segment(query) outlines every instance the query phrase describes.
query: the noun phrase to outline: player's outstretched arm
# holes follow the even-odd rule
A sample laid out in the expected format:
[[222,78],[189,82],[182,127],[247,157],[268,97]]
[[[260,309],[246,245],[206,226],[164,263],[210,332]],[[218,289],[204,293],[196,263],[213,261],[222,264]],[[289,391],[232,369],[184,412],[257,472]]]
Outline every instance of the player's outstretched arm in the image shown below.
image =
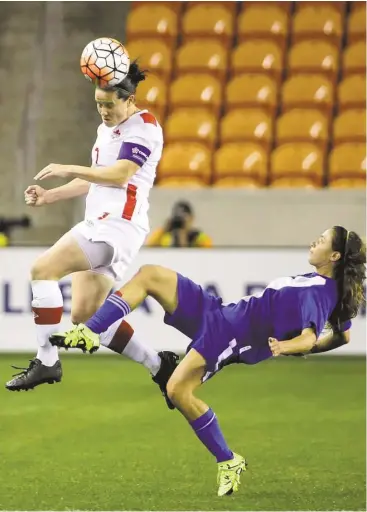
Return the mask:
[[44,189],[37,185],[32,185],[27,188],[24,193],[25,199],[25,203],[29,206],[38,207],[54,203],[58,201],[65,200],[77,197],[88,193],[90,183],[84,180],[78,178],[73,180],[65,185],[48,190]]
[[348,331],[337,333],[332,332],[322,337],[317,340],[315,346],[311,349],[310,353],[321,353],[330,351],[340,347],[350,342],[350,330],[346,330]]
[[290,340],[284,341],[279,341],[274,338],[269,338],[269,346],[272,352],[273,356],[285,355],[304,354],[310,352],[316,343],[317,339],[314,330],[310,328],[305,328],[300,335]]

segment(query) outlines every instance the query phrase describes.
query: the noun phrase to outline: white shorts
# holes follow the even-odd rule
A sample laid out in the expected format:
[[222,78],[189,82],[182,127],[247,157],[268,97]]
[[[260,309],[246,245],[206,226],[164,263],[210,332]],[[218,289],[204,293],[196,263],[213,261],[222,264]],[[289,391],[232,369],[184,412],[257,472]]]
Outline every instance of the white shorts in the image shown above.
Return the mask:
[[[91,271],[103,274],[111,278],[115,281],[121,281],[128,267],[136,256],[143,245],[148,232],[130,221],[119,218],[109,216],[104,219],[88,219],[79,223],[69,231],[74,237],[83,251],[91,265]],[[97,242],[104,242],[104,244],[96,243]],[[107,243],[107,247],[103,245]]]

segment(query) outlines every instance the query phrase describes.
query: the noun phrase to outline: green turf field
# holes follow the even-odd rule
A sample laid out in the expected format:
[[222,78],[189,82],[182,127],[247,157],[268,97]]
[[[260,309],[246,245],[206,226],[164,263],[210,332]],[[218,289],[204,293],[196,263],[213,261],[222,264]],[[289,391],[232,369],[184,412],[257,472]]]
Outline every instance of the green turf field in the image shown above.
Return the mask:
[[[286,358],[265,362],[254,367],[234,366],[227,368],[203,387],[201,395],[215,410],[231,447],[248,458],[249,470],[243,477],[240,492],[230,497],[216,498],[216,465],[179,414],[168,410],[145,370],[117,356],[68,356],[64,357],[64,379],[62,384],[42,386],[29,393],[12,393],[0,389],[0,509],[13,510],[331,510],[365,510],[365,361],[359,358],[315,357],[305,360]],[[0,359],[1,380],[6,381],[12,372],[8,365],[25,363],[27,357],[1,354]]]

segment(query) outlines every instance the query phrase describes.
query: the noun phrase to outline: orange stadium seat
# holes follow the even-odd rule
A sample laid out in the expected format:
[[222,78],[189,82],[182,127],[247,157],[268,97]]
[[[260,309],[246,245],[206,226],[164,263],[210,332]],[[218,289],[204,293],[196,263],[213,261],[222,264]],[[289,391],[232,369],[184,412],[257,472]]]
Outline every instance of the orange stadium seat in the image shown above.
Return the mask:
[[366,142],[366,109],[350,109],[341,113],[334,121],[334,143],[353,142]]
[[128,43],[134,39],[145,38],[155,38],[166,39],[172,44],[177,39],[178,20],[177,13],[164,5],[155,5],[155,2],[149,2],[149,5],[144,5],[130,11],[127,20],[126,30]]
[[285,81],[282,92],[282,106],[284,110],[288,110],[292,108],[317,108],[326,112],[330,113],[333,106],[334,96],[334,88],[332,82],[327,78],[321,75],[298,74]]
[[349,17],[348,22],[347,30],[348,34],[348,41],[350,42],[360,40],[366,41],[366,2],[355,2],[355,5]]
[[[226,1],[222,2],[218,2],[218,3],[221,7],[226,9],[230,11],[231,13],[235,14],[237,10],[237,6],[238,2],[234,1]],[[203,5],[207,7],[208,5],[208,1],[206,0],[201,0],[203,1],[197,0],[190,0],[189,2],[185,2],[187,8],[191,8],[190,9],[194,6]],[[213,4],[213,2],[210,3]]]
[[276,81],[271,77],[261,74],[244,74],[234,77],[228,84],[225,93],[225,101],[227,109],[242,107],[262,107],[272,111],[276,109],[278,93]]
[[331,8],[339,12],[344,13],[346,8],[346,2],[344,1],[332,1],[328,0],[322,1],[316,1],[318,0],[312,1],[308,0],[304,1],[298,1],[298,0],[295,2],[295,6],[297,10],[301,9],[305,7],[311,7],[309,6],[315,7],[317,8],[321,6]]
[[226,47],[218,40],[211,39],[195,40],[182,45],[176,52],[176,73],[181,74],[184,72],[207,72],[223,78],[227,72],[228,58],[228,53]]
[[272,181],[279,178],[292,178],[305,177],[311,180],[317,185],[321,185],[323,180],[324,158],[324,154],[315,144],[309,143],[289,143],[278,146],[273,152],[271,156],[271,177]]
[[254,143],[228,143],[221,146],[216,152],[214,156],[214,182],[224,178],[250,178],[256,181],[263,186],[266,182],[268,170],[268,160],[267,153],[261,145]]
[[329,176],[330,180],[342,178],[351,179],[351,178],[366,179],[366,147],[365,143],[344,143],[334,147],[330,154],[329,165]]
[[212,186],[216,188],[237,188],[258,188],[264,186],[256,179],[251,178],[233,177],[225,177],[223,178],[219,178],[214,182]]
[[366,41],[359,41],[348,46],[343,53],[343,69],[344,75],[348,74],[357,73],[366,73]]
[[311,178],[303,177],[284,177],[282,178],[274,179],[270,184],[271,189],[272,188],[320,188],[322,183],[316,182]]
[[207,2],[197,5],[190,6],[190,1],[187,10],[183,17],[182,26],[183,34],[186,41],[190,41],[194,38],[201,37],[212,37],[228,43],[232,41],[234,32],[234,15],[230,10],[225,8],[220,2]]
[[[166,7],[175,12],[180,13],[182,10],[185,2],[175,1],[154,1],[154,5],[155,7],[160,6]],[[142,6],[146,6],[151,7],[152,5],[152,1],[145,1],[135,0],[130,3],[130,9],[134,10]]]
[[352,189],[359,188],[365,189],[366,187],[366,179],[364,178],[335,178],[337,179],[332,179],[329,183],[329,187],[334,188]]
[[179,77],[171,84],[170,95],[170,106],[171,110],[178,107],[205,107],[217,113],[219,112],[222,102],[222,89],[221,82],[216,78],[208,74],[203,73],[199,74],[186,74],[181,77]]
[[274,3],[265,6],[259,5],[259,1],[244,9],[238,18],[238,26],[237,30],[239,40],[247,40],[256,38],[269,39],[275,40],[280,46],[284,47],[289,29],[289,16],[286,11]]
[[211,176],[211,151],[205,145],[198,143],[173,143],[165,146],[158,171],[158,179],[161,180],[171,178],[179,179],[183,178],[189,180],[199,180],[204,184],[209,183]]
[[172,48],[170,47],[163,41],[155,39],[141,39],[130,42],[128,50],[131,59],[139,59],[139,62],[142,67],[147,69],[157,75],[162,76],[167,79],[171,76],[172,69],[173,55]]
[[287,112],[278,118],[276,131],[277,137],[277,143],[280,144],[291,142],[311,142],[316,143],[325,150],[329,138],[328,121],[327,117],[321,112],[315,109],[294,109]]
[[325,3],[320,5],[306,5],[298,9],[293,18],[293,38],[296,40],[303,39],[320,38],[327,39],[332,42],[340,44],[342,33],[342,14]]
[[291,48],[289,54],[289,68],[291,73],[298,72],[309,73],[307,72],[325,74],[331,78],[336,79],[338,68],[339,54],[336,47],[327,41],[313,40],[307,40],[294,44]]
[[244,72],[251,73],[266,73],[271,75],[278,79],[280,79],[284,63],[284,57],[282,49],[277,44],[270,40],[257,40],[240,43],[233,51],[231,58],[231,71],[234,76]]
[[[242,2],[239,2],[242,10],[246,9],[250,7],[259,7],[259,0],[255,0],[249,1],[246,0],[245,2],[241,1]],[[277,7],[285,11],[285,12],[289,12],[291,8],[293,2],[291,1],[282,1],[277,3]],[[261,1],[261,6],[267,8],[272,7],[273,9],[274,5],[274,1]]]
[[273,137],[273,120],[271,116],[262,109],[236,109],[230,111],[227,115],[222,118],[220,129],[220,135],[221,143],[230,142],[248,142],[248,141],[260,143],[266,147],[270,147]]
[[208,185],[207,181],[200,178],[190,177],[184,177],[173,177],[163,178],[158,181],[158,186],[164,188],[200,188],[207,187]]
[[158,77],[153,75],[149,75],[147,79],[139,84],[139,88],[137,89],[136,100],[139,108],[147,108],[152,110],[152,112],[156,112],[159,118],[161,119],[164,117],[167,101],[167,88],[163,80]]
[[191,109],[178,109],[174,111],[166,121],[165,125],[164,136],[166,142],[187,141],[195,141],[203,143],[213,148],[217,138],[217,118],[213,113],[209,112],[205,109],[197,108]]
[[366,79],[365,75],[359,74],[354,75],[350,75],[340,82],[338,89],[338,100],[339,108],[343,110],[353,108],[366,108]]

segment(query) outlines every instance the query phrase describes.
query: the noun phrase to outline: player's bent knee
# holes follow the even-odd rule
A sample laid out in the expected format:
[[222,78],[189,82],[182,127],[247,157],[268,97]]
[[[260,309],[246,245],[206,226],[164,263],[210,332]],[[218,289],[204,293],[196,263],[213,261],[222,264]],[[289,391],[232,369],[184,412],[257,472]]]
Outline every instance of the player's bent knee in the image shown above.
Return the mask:
[[142,266],[139,271],[144,281],[146,288],[150,291],[155,291],[165,284],[168,276],[167,275],[168,269],[158,265],[147,264]]
[[192,391],[190,386],[188,386],[186,382],[170,379],[167,384],[167,394],[172,403],[177,406],[183,405],[188,402],[188,401],[192,395]]
[[43,261],[41,257],[40,259],[36,260],[32,266],[31,269],[31,279],[34,280],[51,280],[56,279],[59,277],[54,275],[55,274],[44,261]]

